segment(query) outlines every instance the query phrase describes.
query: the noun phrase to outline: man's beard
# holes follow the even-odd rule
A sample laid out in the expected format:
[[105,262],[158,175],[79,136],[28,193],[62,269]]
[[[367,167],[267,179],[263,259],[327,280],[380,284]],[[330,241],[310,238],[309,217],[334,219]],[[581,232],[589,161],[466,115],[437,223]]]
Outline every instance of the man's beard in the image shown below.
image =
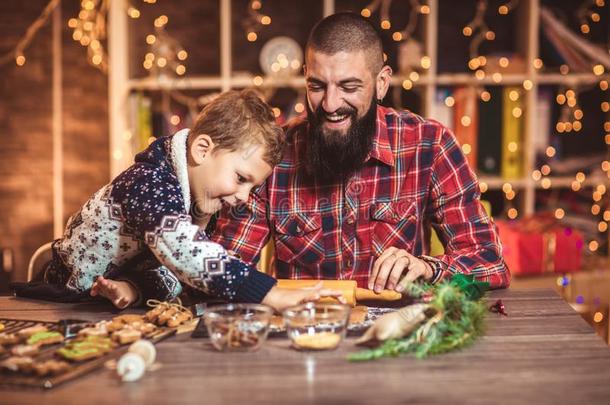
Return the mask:
[[314,178],[321,184],[332,184],[346,179],[363,167],[366,158],[371,150],[376,128],[376,116],[377,104],[373,98],[367,113],[361,118],[357,119],[357,110],[351,106],[338,109],[336,113],[340,115],[348,115],[351,124],[346,133],[342,133],[336,130],[324,131],[323,126],[326,121],[324,112],[320,104],[314,113],[307,102],[307,112],[309,124],[309,130],[305,155],[305,168],[308,175]]

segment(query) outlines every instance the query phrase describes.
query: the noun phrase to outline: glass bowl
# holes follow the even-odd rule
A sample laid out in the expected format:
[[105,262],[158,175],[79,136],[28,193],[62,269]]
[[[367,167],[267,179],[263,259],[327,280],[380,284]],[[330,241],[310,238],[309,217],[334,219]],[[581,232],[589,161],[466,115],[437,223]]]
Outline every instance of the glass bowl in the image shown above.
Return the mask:
[[310,302],[304,304],[288,308],[283,313],[283,317],[286,327],[287,334],[291,340],[294,347],[301,350],[326,350],[335,349],[345,337],[349,318],[351,310],[350,306],[341,304],[319,303]]
[[217,350],[224,351],[251,351],[258,350],[266,339],[269,329],[270,321],[273,311],[270,307],[260,304],[227,304],[218,306],[209,307],[204,314],[204,321],[212,344]]

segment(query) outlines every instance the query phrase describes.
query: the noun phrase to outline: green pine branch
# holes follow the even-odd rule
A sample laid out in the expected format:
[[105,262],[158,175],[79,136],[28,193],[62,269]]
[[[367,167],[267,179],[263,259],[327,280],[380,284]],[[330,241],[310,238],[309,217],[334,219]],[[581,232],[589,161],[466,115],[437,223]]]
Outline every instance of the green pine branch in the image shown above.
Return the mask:
[[484,322],[487,311],[486,305],[481,299],[488,288],[488,284],[475,281],[473,276],[467,276],[458,274],[449,282],[443,282],[434,286],[413,283],[405,289],[409,295],[419,297],[428,292],[432,292],[431,308],[441,319],[437,321],[431,318],[408,336],[402,339],[390,340],[384,342],[378,347],[366,350],[349,355],[348,359],[352,361],[364,361],[373,360],[385,357],[393,357],[412,352],[416,358],[424,358],[428,356],[444,353],[464,347],[470,344],[484,332]]

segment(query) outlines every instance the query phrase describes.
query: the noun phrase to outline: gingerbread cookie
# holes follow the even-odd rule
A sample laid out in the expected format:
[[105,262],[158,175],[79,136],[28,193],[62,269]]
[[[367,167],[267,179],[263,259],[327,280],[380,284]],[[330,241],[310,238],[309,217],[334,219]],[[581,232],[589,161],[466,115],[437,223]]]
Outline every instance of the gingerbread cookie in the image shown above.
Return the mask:
[[12,356],[1,362],[0,363],[0,368],[10,371],[15,372],[19,371],[26,372],[30,371],[33,364],[33,359],[30,357],[16,356]]
[[153,323],[157,323],[157,321],[158,317],[170,306],[166,303],[162,303],[147,312],[144,316],[145,320],[146,320]]
[[144,315],[144,319],[159,326],[163,326],[176,327],[189,320],[193,317],[192,313],[187,309],[178,304],[175,304],[166,302],[162,302]]
[[17,332],[17,335],[21,338],[26,339],[37,333],[42,332],[46,332],[48,331],[47,327],[46,327],[42,325],[35,325],[30,327],[22,329]]
[[51,359],[43,362],[38,363],[34,363],[31,367],[34,372],[39,376],[45,376],[62,374],[70,369],[70,364],[64,361],[60,361]]
[[82,337],[90,336],[107,337],[109,333],[108,327],[110,323],[105,321],[101,321],[92,326],[81,329],[77,334]]
[[157,326],[151,323],[143,323],[142,325],[137,328],[143,335],[148,335],[156,331],[157,327]]
[[66,344],[67,345],[59,349],[55,352],[60,356],[68,360],[75,361],[82,361],[100,357],[112,350],[116,346],[108,337],[88,336],[87,337],[79,338]]
[[41,346],[59,343],[63,342],[64,338],[62,334],[58,332],[54,331],[47,332],[39,332],[31,336],[27,339],[26,343],[30,345],[37,345]]
[[9,345],[18,343],[20,341],[20,337],[13,333],[0,333],[0,345]]
[[119,322],[123,324],[128,324],[137,323],[135,322],[143,323],[145,318],[141,315],[135,314],[125,314],[113,318],[113,322]]
[[142,333],[138,330],[127,327],[123,329],[118,331],[117,331],[112,334],[112,339],[122,345],[134,342],[142,337]]
[[176,327],[189,320],[192,319],[192,313],[189,311],[181,311],[177,313],[176,313],[170,317],[167,321],[167,326],[172,327]]
[[22,345],[17,345],[11,348],[11,353],[15,356],[31,356],[37,354],[39,351],[39,347],[38,345],[26,344],[20,344]]

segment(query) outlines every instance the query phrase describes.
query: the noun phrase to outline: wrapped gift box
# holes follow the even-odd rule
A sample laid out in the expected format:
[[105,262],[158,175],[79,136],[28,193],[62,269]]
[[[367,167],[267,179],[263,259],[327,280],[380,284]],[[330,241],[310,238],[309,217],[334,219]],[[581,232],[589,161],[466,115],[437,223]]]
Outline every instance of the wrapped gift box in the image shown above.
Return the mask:
[[582,249],[584,245],[582,233],[571,228],[562,226],[553,218],[548,216],[535,216],[522,219],[509,221],[497,220],[496,222],[503,247],[503,253],[505,261],[512,275],[534,275],[548,272],[561,273],[572,273],[580,270]]

